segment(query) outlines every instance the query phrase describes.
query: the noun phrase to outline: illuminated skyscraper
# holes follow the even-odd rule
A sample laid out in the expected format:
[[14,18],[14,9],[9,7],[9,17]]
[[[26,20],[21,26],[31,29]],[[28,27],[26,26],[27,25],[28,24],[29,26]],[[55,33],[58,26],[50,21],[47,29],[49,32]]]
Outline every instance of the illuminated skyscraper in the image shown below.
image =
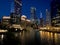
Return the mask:
[[52,26],[60,26],[60,0],[52,0],[51,3],[51,22]]
[[23,0],[13,0],[15,1],[11,3],[11,15],[10,13],[11,19],[11,23],[14,24],[20,24],[21,14],[22,16],[21,12],[22,14],[21,10],[22,12],[22,2],[21,1]]
[[21,1],[23,0],[14,0],[15,4],[15,13],[20,16],[21,16],[21,12],[22,8],[21,10],[22,6],[22,2]]
[[11,24],[16,24],[16,18],[17,20],[16,16],[14,4],[14,2],[11,2],[11,9],[10,14],[11,20]]
[[40,12],[40,27],[43,27],[44,26],[44,22],[42,14],[42,12]]
[[16,23],[19,24],[20,23],[20,19],[22,14],[21,15],[22,11],[21,13],[22,7],[22,2],[21,1],[23,0],[14,0],[15,10],[15,15]]
[[36,8],[35,7],[31,7],[31,19],[32,23],[36,23],[36,18],[37,20],[36,15]]
[[51,26],[51,16],[49,11],[48,10],[47,8],[46,11],[46,26]]

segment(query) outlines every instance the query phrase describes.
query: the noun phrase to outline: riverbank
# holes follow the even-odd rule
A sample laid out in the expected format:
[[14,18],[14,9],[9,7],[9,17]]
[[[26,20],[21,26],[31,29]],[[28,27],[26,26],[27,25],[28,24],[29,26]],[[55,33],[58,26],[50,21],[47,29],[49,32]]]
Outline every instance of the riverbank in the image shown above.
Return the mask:
[[60,33],[60,29],[59,31],[57,30],[40,30],[38,31],[43,31],[55,33]]

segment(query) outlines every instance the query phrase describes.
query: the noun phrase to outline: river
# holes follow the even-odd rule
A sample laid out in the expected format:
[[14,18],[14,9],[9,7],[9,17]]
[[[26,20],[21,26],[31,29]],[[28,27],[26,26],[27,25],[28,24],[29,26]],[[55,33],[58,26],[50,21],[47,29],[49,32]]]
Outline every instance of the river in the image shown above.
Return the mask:
[[30,30],[31,31],[27,31],[17,32],[8,32],[4,34],[0,34],[0,45],[60,45],[60,33],[55,33],[42,31]]

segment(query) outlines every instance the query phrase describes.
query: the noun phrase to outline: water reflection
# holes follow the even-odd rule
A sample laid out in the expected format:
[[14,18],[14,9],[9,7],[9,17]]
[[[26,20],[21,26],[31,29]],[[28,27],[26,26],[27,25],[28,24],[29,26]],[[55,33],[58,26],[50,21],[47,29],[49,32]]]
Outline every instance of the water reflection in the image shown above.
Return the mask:
[[8,32],[4,34],[0,34],[0,45],[60,45],[60,33],[55,33],[42,31],[31,30],[29,31],[28,29],[27,31],[17,32]]
[[[11,32],[7,33],[7,40],[11,40],[10,41],[14,40],[15,42],[13,42],[14,45],[33,45],[35,44],[35,34],[34,30],[29,30],[31,31],[27,31],[17,32]],[[16,44],[14,43],[17,41],[19,42]],[[12,43],[12,42],[7,41],[10,43]]]
[[41,45],[60,45],[60,34],[59,33],[55,33],[49,32],[40,31],[40,33]]
[[6,35],[2,34],[0,34],[0,45],[3,45],[4,41],[3,43],[4,37],[6,37]]

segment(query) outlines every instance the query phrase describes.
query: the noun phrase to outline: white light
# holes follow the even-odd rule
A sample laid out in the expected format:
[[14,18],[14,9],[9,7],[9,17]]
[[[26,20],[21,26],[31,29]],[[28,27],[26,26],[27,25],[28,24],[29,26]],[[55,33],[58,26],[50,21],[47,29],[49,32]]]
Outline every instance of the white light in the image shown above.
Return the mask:
[[17,29],[16,30],[17,32]]
[[25,18],[21,18],[21,20],[25,21]]
[[10,16],[3,16],[3,19],[10,19]]
[[2,33],[1,37],[3,40],[4,35]]
[[25,21],[27,17],[24,15],[22,15],[21,18],[21,20]]
[[22,14],[21,18],[27,18],[27,16],[23,15]]
[[25,21],[30,22],[32,22],[28,19]]

